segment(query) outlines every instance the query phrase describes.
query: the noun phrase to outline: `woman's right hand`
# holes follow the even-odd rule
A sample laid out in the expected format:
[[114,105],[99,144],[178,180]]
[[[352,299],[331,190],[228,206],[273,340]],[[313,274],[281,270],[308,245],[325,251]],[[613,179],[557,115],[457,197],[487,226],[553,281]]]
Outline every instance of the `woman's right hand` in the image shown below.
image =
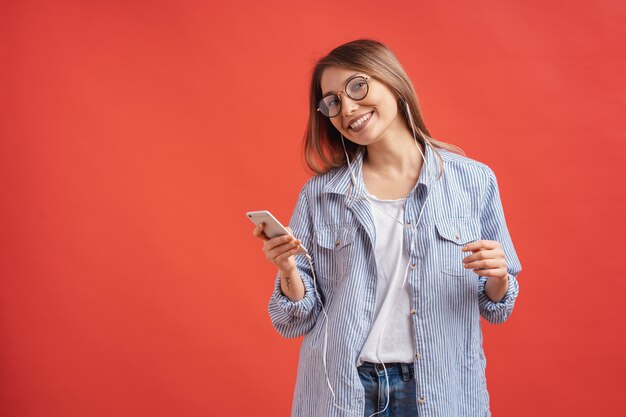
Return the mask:
[[268,238],[263,231],[265,225],[262,223],[255,227],[253,231],[254,236],[264,241],[263,250],[266,258],[271,262],[282,272],[288,274],[296,270],[296,264],[294,256],[300,251],[300,247],[301,241],[294,237],[291,229],[287,227],[290,234],[272,238]]
[[298,272],[294,255],[302,250],[300,246],[301,242],[293,236],[291,229],[287,228],[289,234],[272,238],[268,238],[264,231],[264,224],[262,223],[254,228],[253,235],[264,241],[263,247],[263,251],[267,259],[275,265],[279,269],[280,277],[280,286],[282,293],[292,301],[296,302],[304,298],[305,292],[304,284]]

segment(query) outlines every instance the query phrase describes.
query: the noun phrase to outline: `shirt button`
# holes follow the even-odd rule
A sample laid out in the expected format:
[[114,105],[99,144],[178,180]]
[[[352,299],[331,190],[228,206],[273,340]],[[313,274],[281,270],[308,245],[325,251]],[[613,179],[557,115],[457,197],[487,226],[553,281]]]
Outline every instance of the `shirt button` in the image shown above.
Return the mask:
[[418,401],[420,404],[424,404],[426,403],[426,399],[422,396],[421,395],[418,399]]
[[340,240],[338,240],[340,239],[336,240],[335,245],[338,246],[340,245]]
[[411,226],[411,222],[407,222],[406,225],[407,229],[408,228]]
[[410,268],[413,270],[417,269],[416,268],[416,264],[414,263],[412,264],[411,264]]
[[418,360],[422,359],[422,355],[418,353],[416,353],[415,358]]
[[458,234],[456,234],[455,239],[458,240],[460,239],[460,235]]
[[411,309],[410,313],[411,315],[415,315],[416,314],[416,310],[415,309]]

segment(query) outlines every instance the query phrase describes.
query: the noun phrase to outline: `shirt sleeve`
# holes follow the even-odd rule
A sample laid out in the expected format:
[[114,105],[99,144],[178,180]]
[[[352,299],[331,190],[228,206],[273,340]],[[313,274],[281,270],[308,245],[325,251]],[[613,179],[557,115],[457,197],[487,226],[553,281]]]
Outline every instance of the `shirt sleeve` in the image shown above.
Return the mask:
[[515,250],[507,228],[495,174],[489,168],[488,173],[488,182],[481,209],[481,215],[482,239],[498,241],[504,250],[509,278],[509,288],[501,301],[495,303],[485,294],[485,285],[488,277],[479,277],[478,293],[480,313],[487,321],[493,324],[498,324],[506,321],[513,311],[515,301],[519,293],[519,287],[517,276],[521,270],[521,265]]
[[[320,306],[312,277],[310,263],[304,255],[296,255],[296,265],[304,284],[305,290],[304,298],[298,301],[292,301],[282,293],[280,286],[280,274],[278,273],[275,280],[274,290],[270,298],[268,309],[273,326],[282,336],[290,338],[302,336],[308,332],[314,325],[320,310]],[[304,247],[310,251],[314,248],[312,224],[305,187],[300,194],[289,225],[295,237],[301,240]]]

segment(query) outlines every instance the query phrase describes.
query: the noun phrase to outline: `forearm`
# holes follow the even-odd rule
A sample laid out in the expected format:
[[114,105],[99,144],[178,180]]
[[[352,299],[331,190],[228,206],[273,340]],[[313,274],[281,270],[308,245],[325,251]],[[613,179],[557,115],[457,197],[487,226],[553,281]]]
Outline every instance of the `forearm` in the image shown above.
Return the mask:
[[287,271],[279,270],[280,276],[280,284],[281,292],[291,301],[295,302],[299,301],[303,299],[305,294],[305,289],[303,281],[298,272],[298,268],[294,268]]
[[274,290],[270,299],[269,306],[269,311],[273,326],[282,336],[290,338],[297,337],[304,335],[315,325],[320,308],[314,287],[312,282],[308,278],[308,270],[301,268],[294,268],[292,273],[287,273],[288,269],[284,271],[279,269],[274,286]]
[[485,293],[490,300],[496,303],[501,301],[504,297],[508,290],[509,286],[508,274],[505,278],[488,277],[487,281],[485,285]]

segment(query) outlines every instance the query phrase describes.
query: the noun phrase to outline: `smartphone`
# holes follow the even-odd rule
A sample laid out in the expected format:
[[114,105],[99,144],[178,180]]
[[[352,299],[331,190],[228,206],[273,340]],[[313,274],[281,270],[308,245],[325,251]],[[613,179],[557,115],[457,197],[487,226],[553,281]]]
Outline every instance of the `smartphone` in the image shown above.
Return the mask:
[[[268,211],[264,210],[259,211],[251,211],[246,213],[246,215],[254,224],[258,225],[261,223],[265,223],[264,231],[265,235],[270,238],[290,234],[288,230]],[[307,249],[302,245],[299,247],[305,252],[303,253],[308,253]]]

